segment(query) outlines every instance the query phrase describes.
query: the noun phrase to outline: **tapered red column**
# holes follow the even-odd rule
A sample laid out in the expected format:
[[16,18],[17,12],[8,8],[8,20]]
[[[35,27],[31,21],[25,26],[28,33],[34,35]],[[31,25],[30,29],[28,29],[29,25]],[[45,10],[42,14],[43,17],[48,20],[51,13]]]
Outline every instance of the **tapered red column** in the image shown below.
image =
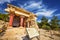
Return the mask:
[[26,23],[25,21],[23,27],[26,27]]
[[24,27],[23,26],[23,23],[24,17],[22,16],[20,16],[20,26]]
[[27,27],[26,22],[26,17],[24,17],[24,19],[23,26],[26,27]]
[[14,15],[12,14],[10,14],[9,25],[10,26],[12,26],[13,22]]

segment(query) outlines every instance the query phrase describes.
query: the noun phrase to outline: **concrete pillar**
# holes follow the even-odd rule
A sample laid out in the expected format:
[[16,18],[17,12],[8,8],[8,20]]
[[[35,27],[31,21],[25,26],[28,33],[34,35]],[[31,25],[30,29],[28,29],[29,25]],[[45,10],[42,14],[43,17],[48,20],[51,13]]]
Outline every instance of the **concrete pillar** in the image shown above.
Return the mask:
[[10,26],[12,26],[13,22],[14,14],[10,14],[9,25]]

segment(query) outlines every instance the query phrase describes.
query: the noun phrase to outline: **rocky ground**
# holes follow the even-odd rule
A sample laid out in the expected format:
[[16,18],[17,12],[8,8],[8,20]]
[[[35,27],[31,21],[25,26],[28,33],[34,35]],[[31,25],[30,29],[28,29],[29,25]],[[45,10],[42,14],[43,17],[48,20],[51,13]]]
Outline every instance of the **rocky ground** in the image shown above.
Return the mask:
[[[35,37],[31,39],[27,36],[27,34],[26,29],[22,27],[17,27],[19,28],[9,28],[5,31],[1,33],[0,34],[0,40],[38,40],[36,37]],[[39,38],[39,40],[56,40],[60,40],[60,32],[58,31],[51,30],[47,31],[49,30],[39,29],[39,35],[40,33]],[[2,23],[0,20],[0,27],[4,25],[3,24],[6,26],[8,26],[8,25],[7,21],[6,24],[3,20]]]
[[[11,29],[7,29],[5,33],[1,36],[0,35],[0,40],[21,40],[25,39],[26,40],[31,40],[27,37],[25,37],[27,34],[25,30],[25,28],[9,28]],[[52,31],[48,32],[47,30],[41,29],[40,30],[40,38],[38,39],[43,40],[60,40],[60,33],[56,31]],[[30,39],[32,40],[37,40],[36,36],[35,38]]]
[[60,40],[60,32],[51,30],[48,31],[43,29],[40,29],[40,40]]

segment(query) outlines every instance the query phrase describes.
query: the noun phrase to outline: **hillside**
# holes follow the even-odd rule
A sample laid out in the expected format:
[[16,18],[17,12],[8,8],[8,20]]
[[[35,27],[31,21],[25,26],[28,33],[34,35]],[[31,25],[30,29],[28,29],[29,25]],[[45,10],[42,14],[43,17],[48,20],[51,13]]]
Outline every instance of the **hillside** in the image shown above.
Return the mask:
[[[24,40],[22,39],[27,40],[31,40],[27,37],[29,36],[25,36],[27,35],[25,28],[17,27],[19,28],[9,28],[1,34],[0,35],[0,40]],[[60,31],[49,30],[48,32],[48,30],[40,29],[39,28],[40,33],[39,31],[40,37],[39,39],[42,40],[60,40]],[[5,23],[7,24],[5,25],[9,24],[3,21],[0,20],[0,26],[4,24]],[[37,38],[32,38],[34,39],[30,39],[33,40],[37,40]],[[6,27],[7,27],[8,26],[6,26]],[[22,30],[23,30],[23,31],[22,32]]]

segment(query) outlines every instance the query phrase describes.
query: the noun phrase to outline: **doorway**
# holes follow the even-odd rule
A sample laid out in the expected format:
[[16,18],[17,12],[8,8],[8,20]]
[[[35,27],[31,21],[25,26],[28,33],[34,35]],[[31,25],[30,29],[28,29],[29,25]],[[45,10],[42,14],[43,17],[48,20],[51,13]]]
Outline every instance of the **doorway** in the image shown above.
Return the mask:
[[13,23],[13,27],[19,27],[20,25],[20,17],[18,16],[14,16]]

